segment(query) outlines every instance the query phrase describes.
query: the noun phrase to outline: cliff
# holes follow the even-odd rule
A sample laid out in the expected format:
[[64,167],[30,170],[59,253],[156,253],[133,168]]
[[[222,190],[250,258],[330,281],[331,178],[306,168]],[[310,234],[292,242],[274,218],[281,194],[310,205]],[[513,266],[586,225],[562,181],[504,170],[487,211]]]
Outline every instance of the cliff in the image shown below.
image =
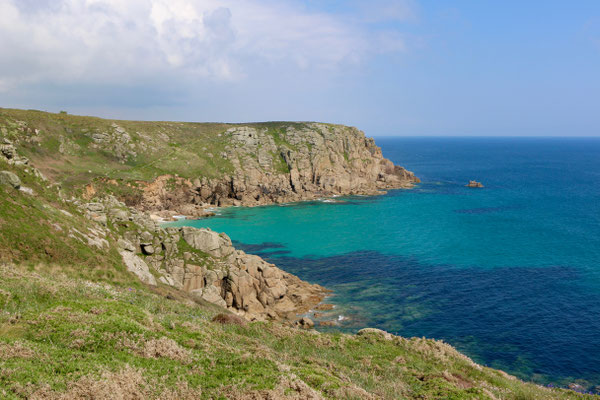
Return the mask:
[[[304,200],[322,196],[360,194],[377,194],[383,189],[412,187],[419,180],[412,173],[384,158],[373,140],[365,137],[364,133],[354,128],[316,123],[294,123],[275,127],[233,126],[221,134],[227,142],[219,156],[231,162],[234,172],[217,178],[198,177],[192,180],[181,180],[183,189],[178,198],[193,204],[207,203],[221,206],[232,205],[243,205],[247,206]],[[169,196],[164,184],[145,188],[142,204],[146,209],[158,209],[175,205],[177,201]]]
[[12,141],[22,155],[32,162],[43,173],[72,193],[92,198],[98,193],[111,193],[129,205],[147,211],[167,210],[187,215],[204,215],[203,208],[210,205],[255,205],[303,200],[325,196],[355,194],[377,194],[386,189],[410,187],[419,180],[412,173],[384,158],[379,147],[359,129],[339,125],[316,123],[199,124],[193,123],[115,121],[34,111],[0,109],[0,132],[3,137]]
[[[246,139],[233,139],[240,126],[118,122],[16,110],[0,111],[0,397],[8,399],[185,399],[208,398],[251,399],[401,399],[571,399],[594,398],[568,390],[541,387],[478,364],[443,342],[418,338],[403,338],[370,328],[353,335],[299,329],[291,322],[322,299],[325,289],[300,280],[257,257],[235,249],[226,235],[205,229],[160,227],[144,209],[175,206],[175,196],[183,190],[190,196],[181,206],[203,207],[194,200],[220,204],[301,199],[328,193],[352,193],[411,185],[415,177],[385,161],[373,143],[351,128],[321,126],[288,124],[285,132],[289,145],[296,146],[294,129],[302,139],[323,137],[323,142],[281,156],[287,166],[278,172],[261,167]],[[147,191],[161,179],[165,181],[160,203],[152,203]],[[191,146],[215,142],[199,156],[177,146],[183,142]],[[201,191],[228,183],[231,188],[214,197],[204,197]],[[258,143],[270,142],[266,135],[270,126],[255,125]],[[226,154],[211,164],[202,164],[219,151]],[[149,135],[155,127],[170,140]],[[371,153],[362,164],[351,161]],[[266,188],[261,179],[273,178]],[[346,133],[331,136],[337,128]],[[245,188],[235,183],[240,178]]]
[[138,212],[111,196],[107,196],[100,201],[91,203],[74,202],[85,217],[98,223],[96,230],[112,232],[118,249],[128,270],[136,275],[143,282],[152,286],[167,285],[189,294],[191,299],[205,301],[227,309],[250,320],[296,320],[297,314],[306,312],[324,298],[326,290],[318,285],[309,284],[254,255],[250,255],[234,248],[230,239],[226,234],[192,227],[174,228],[162,228],[146,214]]

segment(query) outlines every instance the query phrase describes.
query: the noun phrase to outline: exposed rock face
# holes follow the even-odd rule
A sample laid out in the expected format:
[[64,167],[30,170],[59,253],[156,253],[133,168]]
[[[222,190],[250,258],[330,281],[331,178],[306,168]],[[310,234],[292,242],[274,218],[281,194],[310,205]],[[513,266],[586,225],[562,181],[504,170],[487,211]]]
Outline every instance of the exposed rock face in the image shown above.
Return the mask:
[[146,263],[139,257],[133,253],[128,251],[124,250],[120,252],[126,265],[128,270],[136,275],[143,282],[152,285],[156,285],[156,281],[155,277],[151,274],[149,269]]
[[[130,134],[122,127],[115,123],[111,124],[111,128],[105,131],[90,133],[88,134],[91,138],[93,142],[91,146],[94,148],[108,149],[122,163],[126,162],[129,158],[133,158],[137,155],[136,151],[136,145],[132,142]],[[62,153],[69,153],[69,147],[76,146],[77,145],[72,143],[63,138],[62,137],[61,146],[59,150]]]
[[15,146],[10,140],[4,139],[2,144],[0,144],[0,155],[7,161],[9,165],[21,166],[25,166],[29,165],[29,159],[26,158],[19,155]]
[[185,179],[172,176],[163,176],[146,186],[141,207],[147,210],[178,209],[185,205],[244,205],[248,206],[310,199],[324,196],[358,194],[377,194],[381,190],[395,188],[407,188],[420,181],[412,173],[384,158],[373,139],[365,137],[364,133],[355,128],[317,123],[289,125],[278,130],[245,126],[229,128],[224,134],[228,139],[226,149],[217,156],[231,161],[235,172],[219,178],[200,177],[196,179]]
[[198,229],[191,227],[182,227],[181,231],[183,238],[188,244],[194,248],[202,251],[211,255],[211,256],[220,258],[229,256],[233,254],[235,250],[229,237],[224,234],[218,234],[208,229]]
[[178,228],[172,227],[164,229],[159,226],[146,214],[141,214],[109,196],[104,200],[80,205],[88,218],[103,224],[109,222],[128,228],[117,242],[122,257],[128,269],[144,282],[155,286],[159,282],[189,292],[193,298],[204,300],[228,309],[249,319],[294,319],[296,315],[307,311],[322,300],[326,292],[324,288],[304,282],[294,275],[285,272],[257,256],[247,254],[234,248],[228,235],[210,230],[187,227]]

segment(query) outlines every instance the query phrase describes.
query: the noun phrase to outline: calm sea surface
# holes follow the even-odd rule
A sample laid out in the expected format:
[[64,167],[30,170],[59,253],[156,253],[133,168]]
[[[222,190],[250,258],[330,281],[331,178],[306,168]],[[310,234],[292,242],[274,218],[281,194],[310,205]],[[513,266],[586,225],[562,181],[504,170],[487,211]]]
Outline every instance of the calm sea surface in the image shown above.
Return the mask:
[[[354,331],[367,326],[380,328],[401,335],[443,339],[481,363],[542,383],[564,383],[584,378],[590,386],[600,384],[600,139],[524,138],[378,138],[384,156],[414,172],[424,182],[412,190],[391,190],[386,196],[348,198],[252,208],[224,208],[216,218],[178,223],[224,231],[245,251],[258,254],[306,280],[319,283],[333,290],[334,312],[325,318],[345,317],[338,329]],[[485,189],[464,188],[470,178],[483,182]]]

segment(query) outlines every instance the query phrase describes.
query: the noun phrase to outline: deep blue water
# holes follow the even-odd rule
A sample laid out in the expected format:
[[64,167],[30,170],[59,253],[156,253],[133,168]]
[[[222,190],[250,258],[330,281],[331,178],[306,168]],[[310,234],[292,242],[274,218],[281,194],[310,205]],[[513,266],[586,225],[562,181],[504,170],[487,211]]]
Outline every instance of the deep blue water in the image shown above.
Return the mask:
[[[386,196],[338,198],[333,203],[318,201],[280,206],[223,209],[218,217],[205,220],[180,222],[226,232],[248,252],[259,254],[304,279],[332,288],[335,311],[328,317],[347,316],[338,329],[354,331],[366,326],[378,327],[403,336],[423,336],[447,341],[479,362],[536,381],[562,384],[582,378],[590,385],[600,385],[600,139],[568,138],[381,138],[377,140],[387,158],[415,172],[424,182],[414,189],[390,191]],[[464,188],[470,178],[484,182],[485,189]]]

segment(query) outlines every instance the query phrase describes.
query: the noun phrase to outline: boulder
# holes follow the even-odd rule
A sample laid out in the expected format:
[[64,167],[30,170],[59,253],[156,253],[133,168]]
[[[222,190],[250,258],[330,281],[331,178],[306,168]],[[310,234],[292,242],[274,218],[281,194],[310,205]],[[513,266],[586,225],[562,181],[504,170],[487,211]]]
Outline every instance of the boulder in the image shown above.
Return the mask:
[[135,247],[130,241],[120,238],[119,238],[117,242],[118,247],[122,250],[125,250],[131,252],[135,252]]
[[181,230],[184,240],[192,247],[198,250],[205,252],[214,257],[220,258],[229,256],[233,254],[235,250],[229,237],[224,234],[220,234],[209,229],[199,229],[191,227],[183,227]]
[[157,284],[156,280],[152,274],[151,274],[147,264],[139,257],[133,253],[125,250],[121,250],[120,253],[126,266],[129,271],[133,273],[143,282],[154,286]]
[[130,213],[125,210],[119,209],[112,209],[108,212],[110,216],[113,221],[119,221],[121,222],[129,220],[129,214]]
[[19,189],[21,186],[21,182],[18,176],[15,174],[9,171],[1,171],[0,174],[0,184],[2,185],[6,185],[14,188],[15,189]]
[[142,252],[146,255],[151,255],[155,253],[155,250],[153,246],[149,244],[145,244],[143,245],[142,246]]
[[140,236],[139,240],[142,245],[150,245],[153,243],[154,237],[150,232],[144,231]]
[[95,212],[97,213],[104,212],[104,205],[101,203],[96,202],[94,203],[88,203],[86,206],[87,210],[91,212]]
[[2,145],[0,145],[0,154],[2,154],[6,159],[11,160],[15,158],[16,158],[17,153],[15,147],[10,143],[6,143]]
[[296,321],[296,325],[301,328],[306,329],[311,329],[313,328],[315,324],[310,318],[306,317],[302,317],[300,320]]
[[220,290],[216,287],[211,285],[201,289],[197,289],[190,292],[193,298],[199,298],[203,300],[225,308],[227,305],[225,301],[221,296]]

